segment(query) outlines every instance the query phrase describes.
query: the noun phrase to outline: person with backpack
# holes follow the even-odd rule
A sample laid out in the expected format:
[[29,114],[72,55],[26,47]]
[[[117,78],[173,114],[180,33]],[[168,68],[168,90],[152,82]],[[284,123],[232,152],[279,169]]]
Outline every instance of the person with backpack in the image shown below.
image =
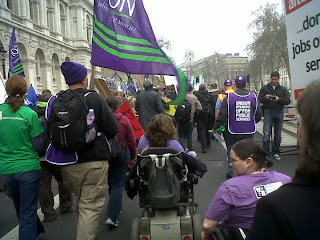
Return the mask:
[[211,98],[209,92],[208,92],[206,84],[200,84],[199,89],[195,94],[202,106],[202,110],[197,112],[196,113],[196,120],[198,133],[198,137],[201,144],[203,154],[204,153],[206,153],[208,148],[210,147],[210,135],[208,131],[209,130],[213,127],[209,125],[209,121],[211,108]]
[[193,94],[192,93],[193,88],[192,84],[189,83],[188,90],[188,92],[185,99],[182,103],[178,104],[177,107],[175,115],[176,123],[177,121],[178,135],[179,141],[183,149],[188,149],[189,151],[193,151],[192,138],[193,127],[193,123],[194,115],[196,110],[201,111],[202,109],[201,103],[199,101],[197,97]]
[[[53,160],[58,164],[63,165],[62,170],[63,179],[65,184],[70,191],[74,193],[78,201],[78,219],[76,240],[92,240],[96,239],[100,217],[105,201],[105,195],[107,188],[109,163],[108,162],[110,154],[107,140],[112,138],[118,133],[118,126],[117,121],[103,97],[94,91],[87,90],[88,82],[87,69],[81,64],[69,61],[62,63],[61,70],[69,89],[59,94],[56,99],[50,98],[46,111],[50,133],[52,137],[52,143],[56,151],[52,152],[57,154]],[[97,131],[93,139],[86,138],[88,131],[93,129]],[[68,161],[71,156],[76,156],[71,165]],[[87,120],[89,109],[91,110],[91,117]]]
[[55,178],[58,184],[59,196],[60,209],[60,213],[63,214],[67,213],[73,210],[72,207],[72,196],[70,191],[68,190],[63,182],[61,170],[61,166],[52,164],[48,162],[45,157],[45,154],[50,142],[48,134],[47,123],[45,117],[45,111],[49,98],[52,96],[51,93],[45,92],[39,96],[39,101],[36,106],[34,110],[37,114],[40,121],[43,127],[44,131],[41,135],[43,143],[42,151],[38,152],[41,169],[41,173],[39,193],[39,201],[42,213],[44,214],[44,221],[49,222],[54,220],[58,217],[54,208],[54,198],[51,186],[52,178],[53,177]]
[[118,227],[118,216],[122,209],[122,192],[123,192],[126,175],[127,168],[130,160],[136,159],[137,151],[136,141],[135,134],[129,119],[120,112],[119,111],[119,106],[120,104],[119,99],[113,96],[109,96],[106,100],[109,106],[113,112],[117,119],[118,123],[118,143],[121,147],[119,156],[115,158],[110,160],[110,165],[108,177],[109,193],[109,199],[106,214],[106,219],[105,224],[114,227]]
[[215,107],[218,97],[219,93],[219,89],[217,88],[217,84],[213,82],[210,84],[210,88],[209,93],[211,98],[209,114],[209,118],[208,118],[210,129],[214,125],[215,121]]

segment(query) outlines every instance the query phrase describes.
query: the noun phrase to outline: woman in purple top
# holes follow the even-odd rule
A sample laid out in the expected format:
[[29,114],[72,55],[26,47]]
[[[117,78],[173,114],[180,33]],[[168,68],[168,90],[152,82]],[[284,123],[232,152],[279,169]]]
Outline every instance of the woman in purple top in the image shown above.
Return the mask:
[[226,234],[229,234],[229,230],[233,228],[241,228],[245,230],[249,230],[252,222],[257,201],[268,194],[276,190],[282,185],[291,182],[290,177],[274,171],[266,171],[266,168],[272,166],[272,161],[266,161],[266,154],[263,148],[257,143],[252,140],[246,139],[240,141],[233,146],[231,150],[231,162],[230,164],[236,177],[228,180],[223,183],[218,190],[206,213],[206,217],[203,223],[202,239],[211,239],[211,235],[220,222]]
[[[178,141],[174,139],[175,127],[172,121],[171,117],[165,114],[156,114],[150,121],[146,129],[145,133],[140,139],[138,145],[138,153],[141,153],[147,146],[154,147],[168,147],[173,148],[180,152],[184,152],[183,148]],[[196,153],[193,151],[191,151],[187,154],[196,157]]]

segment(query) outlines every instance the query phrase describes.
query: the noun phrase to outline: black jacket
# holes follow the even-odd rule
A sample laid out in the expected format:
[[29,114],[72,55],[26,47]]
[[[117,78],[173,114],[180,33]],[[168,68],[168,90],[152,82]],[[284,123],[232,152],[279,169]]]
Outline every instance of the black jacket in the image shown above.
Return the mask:
[[[221,105],[221,106],[218,118],[217,118],[215,123],[213,127],[213,130],[215,130],[221,126],[222,125],[223,125],[227,126],[228,114],[228,108],[227,97],[225,97]],[[261,120],[262,114],[261,105],[260,107],[259,101],[257,101],[258,107],[257,105],[257,110],[255,114],[255,122],[257,123]],[[238,89],[234,92],[240,95],[246,95],[250,92],[248,90],[244,89]]]
[[[285,87],[279,85],[278,84],[274,90],[271,83],[268,84],[262,87],[259,93],[258,98],[261,104],[263,104],[263,110],[267,109],[280,110],[278,111],[283,110],[284,106],[290,104],[290,95],[288,91]],[[265,96],[268,94],[273,95],[274,95],[279,97],[279,101],[267,100]]]
[[270,240],[304,240],[319,239],[320,233],[320,222],[319,218],[320,214],[320,209],[319,205],[320,201],[320,186],[312,183],[305,177],[301,175],[295,175],[292,182],[281,187],[277,190],[260,199],[257,204],[254,219],[249,234],[248,240]]

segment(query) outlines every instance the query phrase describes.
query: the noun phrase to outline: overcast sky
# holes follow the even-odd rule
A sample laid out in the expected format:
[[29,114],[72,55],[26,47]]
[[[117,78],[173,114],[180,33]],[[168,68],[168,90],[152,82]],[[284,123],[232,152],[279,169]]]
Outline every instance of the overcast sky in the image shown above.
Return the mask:
[[251,13],[259,8],[260,5],[265,5],[268,1],[272,3],[278,3],[282,7],[282,0],[143,0],[144,5],[152,25],[154,32],[157,37],[161,36],[170,41],[172,47],[171,54],[177,64],[183,63],[185,51],[189,49],[193,51],[195,55],[195,61],[210,55],[215,52],[224,53],[239,53],[243,56],[246,55],[245,49],[246,45],[252,42],[252,36],[248,29],[248,25],[254,19]]

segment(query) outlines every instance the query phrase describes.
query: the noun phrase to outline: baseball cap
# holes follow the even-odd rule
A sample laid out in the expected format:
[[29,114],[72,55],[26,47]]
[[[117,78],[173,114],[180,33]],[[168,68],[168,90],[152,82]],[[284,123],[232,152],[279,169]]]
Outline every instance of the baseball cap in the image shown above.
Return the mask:
[[232,84],[233,84],[231,79],[226,79],[224,82],[224,86],[232,86]]
[[246,76],[242,75],[237,75],[235,78],[235,83],[237,84],[238,83],[242,83],[246,84]]

